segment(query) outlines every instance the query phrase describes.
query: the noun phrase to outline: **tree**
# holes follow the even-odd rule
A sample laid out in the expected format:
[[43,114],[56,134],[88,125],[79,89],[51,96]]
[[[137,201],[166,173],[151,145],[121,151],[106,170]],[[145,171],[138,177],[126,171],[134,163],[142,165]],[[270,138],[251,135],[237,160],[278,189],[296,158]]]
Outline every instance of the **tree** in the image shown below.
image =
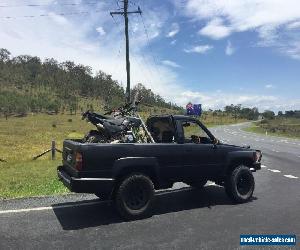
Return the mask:
[[265,110],[263,113],[263,117],[266,119],[274,119],[275,115],[275,113],[273,111],[269,110]]
[[10,57],[11,53],[6,49],[0,48],[0,62],[4,63],[9,61],[10,59]]

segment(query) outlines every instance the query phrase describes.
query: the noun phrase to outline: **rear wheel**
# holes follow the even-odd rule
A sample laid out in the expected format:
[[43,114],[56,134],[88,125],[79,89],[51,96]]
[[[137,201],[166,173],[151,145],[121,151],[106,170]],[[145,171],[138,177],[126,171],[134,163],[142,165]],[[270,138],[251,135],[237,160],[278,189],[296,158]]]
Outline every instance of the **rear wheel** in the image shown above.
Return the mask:
[[115,200],[116,207],[120,215],[127,220],[131,220],[144,218],[152,215],[152,209],[154,201],[154,186],[150,178],[143,174],[134,174],[125,178],[121,183],[119,187],[116,191]]
[[227,177],[225,184],[225,190],[228,196],[234,201],[238,203],[242,203],[248,201],[252,196],[254,191],[255,185],[255,183],[253,175],[249,168],[243,165],[239,165],[241,166],[236,167]]

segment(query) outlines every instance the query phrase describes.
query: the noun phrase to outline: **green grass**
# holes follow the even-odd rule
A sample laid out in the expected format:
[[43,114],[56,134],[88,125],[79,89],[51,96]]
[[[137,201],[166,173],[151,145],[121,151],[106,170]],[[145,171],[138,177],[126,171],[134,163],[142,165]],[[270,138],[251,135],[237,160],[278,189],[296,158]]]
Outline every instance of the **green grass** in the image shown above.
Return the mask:
[[[82,120],[80,115],[69,115],[65,114],[51,115],[42,114],[34,115],[31,114],[23,118],[15,118],[11,117],[7,120],[0,116],[0,158],[8,162],[0,162],[0,198],[10,198],[60,194],[67,193],[68,191],[57,178],[56,170],[57,166],[61,164],[61,158],[58,153],[57,160],[53,161],[50,158],[50,154],[46,154],[34,162],[32,158],[37,155],[50,148],[52,139],[56,141],[57,148],[62,150],[62,143],[65,138],[82,138],[85,133],[94,128],[94,126]],[[219,117],[210,115],[206,115],[200,120],[208,126],[227,124],[243,121],[241,120],[235,120],[228,116]],[[140,115],[145,119],[150,114],[144,112]]]
[[290,138],[295,138],[300,139],[300,119],[294,118],[278,118],[276,119],[271,120],[267,120],[260,122],[255,122],[251,124],[253,125],[249,127],[244,129],[245,131],[263,134],[266,134],[266,130],[268,135],[273,136],[285,137]]
[[0,198],[9,198],[33,196],[67,193],[67,189],[58,181],[56,173],[56,167],[62,162],[59,153],[55,161],[50,160],[50,153],[43,156],[39,159],[33,162],[32,158],[37,155],[50,148],[52,139],[56,141],[57,148],[62,150],[62,143],[65,138],[82,138],[87,131],[94,127],[90,124],[81,120],[80,115],[52,115],[41,114],[37,115],[29,115],[23,118],[10,118],[7,120],[0,118],[0,158],[8,163],[0,162]]
[[68,191],[57,178],[56,171],[57,166],[61,163],[61,159],[52,161],[48,159],[47,160],[27,161],[16,163],[0,163],[0,198],[8,198],[25,197],[46,195],[61,194],[67,193]]

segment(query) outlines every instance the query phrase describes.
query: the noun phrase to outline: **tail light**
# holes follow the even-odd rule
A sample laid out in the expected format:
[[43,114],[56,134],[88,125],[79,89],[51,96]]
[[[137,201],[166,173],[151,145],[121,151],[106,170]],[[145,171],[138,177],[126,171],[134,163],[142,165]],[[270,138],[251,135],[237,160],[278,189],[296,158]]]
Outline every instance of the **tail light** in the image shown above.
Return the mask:
[[83,162],[83,158],[81,153],[77,152],[76,151],[75,160],[75,167],[78,171],[82,170]]

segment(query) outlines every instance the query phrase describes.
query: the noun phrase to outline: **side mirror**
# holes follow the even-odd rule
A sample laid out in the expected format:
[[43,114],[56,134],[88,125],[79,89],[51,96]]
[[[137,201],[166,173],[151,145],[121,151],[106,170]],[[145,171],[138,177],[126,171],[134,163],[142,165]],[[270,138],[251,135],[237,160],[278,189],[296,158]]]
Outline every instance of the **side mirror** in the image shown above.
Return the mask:
[[213,143],[215,145],[219,144],[220,143],[218,139],[216,138],[214,138]]

